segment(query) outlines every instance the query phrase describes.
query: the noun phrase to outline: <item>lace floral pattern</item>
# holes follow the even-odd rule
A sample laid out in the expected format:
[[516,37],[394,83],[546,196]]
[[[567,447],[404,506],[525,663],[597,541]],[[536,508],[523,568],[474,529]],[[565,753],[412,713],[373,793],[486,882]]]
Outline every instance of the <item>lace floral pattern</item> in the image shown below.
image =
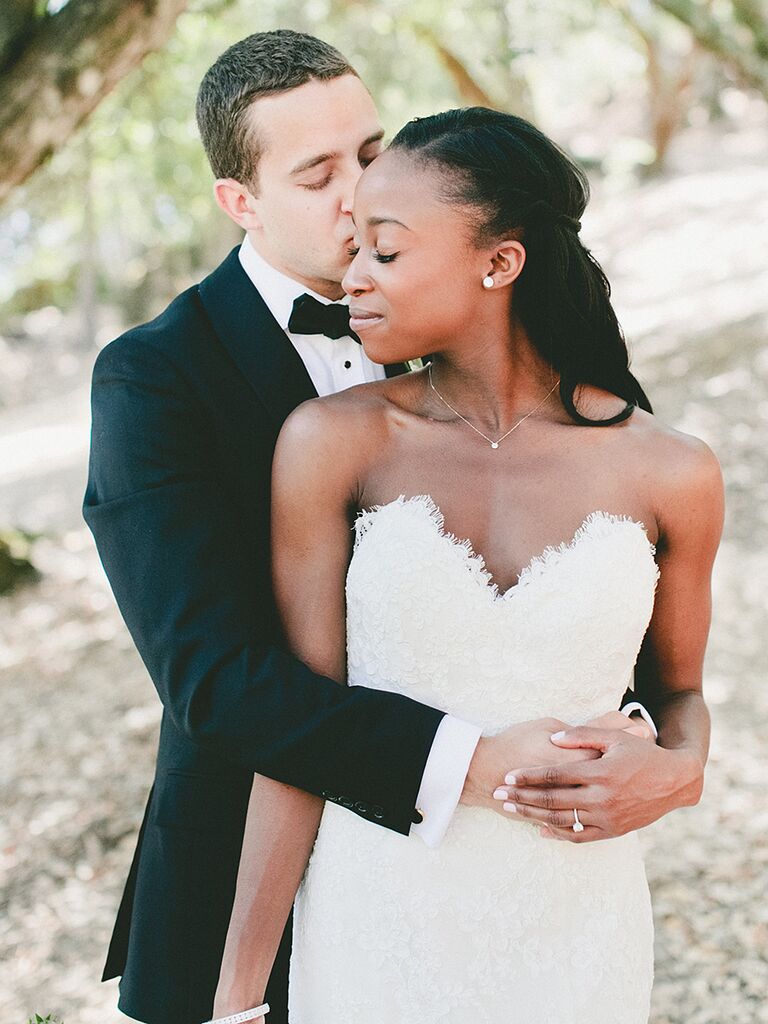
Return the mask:
[[[374,826],[328,802],[296,904],[289,996],[290,1024],[581,1024],[646,1024],[653,972],[653,929],[649,894],[637,834],[581,845],[542,840],[534,824],[508,821],[485,809],[459,806],[439,848]],[[481,725],[488,736],[514,722],[551,715],[576,724],[619,705],[652,612],[658,569],[642,523],[598,510],[587,517],[570,542],[546,550],[531,560],[514,585],[502,593],[469,543],[445,532],[441,512],[426,494],[397,500],[360,513],[347,581],[348,682],[401,692]]]

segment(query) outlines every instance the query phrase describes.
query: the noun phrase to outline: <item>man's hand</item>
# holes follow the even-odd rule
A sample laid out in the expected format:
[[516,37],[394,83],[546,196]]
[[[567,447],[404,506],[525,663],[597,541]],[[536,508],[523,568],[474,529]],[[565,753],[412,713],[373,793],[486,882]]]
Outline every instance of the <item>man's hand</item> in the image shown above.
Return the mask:
[[[536,768],[514,769],[507,775],[506,798],[496,796],[511,817],[542,823],[542,835],[572,842],[586,842],[619,836],[648,825],[673,809],[697,804],[702,793],[704,766],[701,758],[688,749],[667,749],[647,742],[627,730],[600,729],[584,726],[570,729],[561,737],[552,738],[552,744],[562,750],[590,749],[603,755],[590,762],[553,765],[551,757]],[[573,808],[577,808],[584,832],[572,832]]]
[[643,718],[631,718],[619,711],[614,710],[600,716],[590,719],[584,723],[585,727],[600,729],[615,729],[624,731],[656,743],[656,738],[651,728]]
[[499,802],[493,798],[493,792],[513,764],[551,765],[593,760],[600,757],[600,752],[592,749],[560,749],[551,742],[551,733],[568,728],[568,724],[552,716],[513,725],[495,736],[481,737],[471,761],[460,800],[461,805],[480,806],[505,814]]

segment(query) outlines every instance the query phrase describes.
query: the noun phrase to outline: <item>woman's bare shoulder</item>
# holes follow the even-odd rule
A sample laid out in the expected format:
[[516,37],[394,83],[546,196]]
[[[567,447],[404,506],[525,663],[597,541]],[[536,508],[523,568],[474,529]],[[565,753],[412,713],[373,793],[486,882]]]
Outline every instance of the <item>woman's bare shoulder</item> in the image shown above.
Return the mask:
[[662,537],[685,536],[698,540],[703,549],[715,551],[722,531],[724,512],[724,484],[719,460],[709,445],[700,438],[670,426],[644,410],[636,410],[633,414],[632,435],[636,443],[639,456],[639,469],[650,488],[650,496]]
[[275,452],[273,478],[302,477],[307,481],[315,479],[319,488],[349,495],[355,491],[386,439],[386,419],[390,404],[387,394],[387,381],[358,385],[334,394],[305,401],[288,415],[280,432]]
[[[630,416],[618,426],[617,434],[626,445],[632,447],[641,459],[647,460],[657,480],[668,480],[681,486],[715,486],[720,478],[719,463],[712,449],[702,439],[670,426],[657,416],[639,408],[635,408]],[[624,400],[597,387],[587,385],[577,391],[576,407],[583,415],[596,419],[610,418],[623,410],[627,404]]]
[[701,438],[676,428],[644,410],[636,409],[632,415],[631,432],[643,455],[653,469],[656,479],[678,489],[692,488],[696,489],[718,487],[722,485],[722,476],[719,461],[710,446]]
[[305,401],[290,413],[283,425],[280,436],[281,442],[308,444],[319,447],[342,436],[349,440],[352,436],[362,441],[368,437],[371,429],[376,429],[384,418],[388,405],[386,390],[387,381],[357,385],[336,393]]

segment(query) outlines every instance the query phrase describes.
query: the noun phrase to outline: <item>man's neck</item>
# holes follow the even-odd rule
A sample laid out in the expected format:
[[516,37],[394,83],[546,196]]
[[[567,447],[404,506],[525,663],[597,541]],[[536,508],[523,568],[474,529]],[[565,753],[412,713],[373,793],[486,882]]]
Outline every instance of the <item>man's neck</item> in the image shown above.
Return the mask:
[[345,293],[340,283],[321,279],[310,279],[281,264],[262,251],[253,233],[247,232],[248,240],[253,249],[263,261],[278,273],[300,285],[307,290],[332,301],[337,301],[344,298]]

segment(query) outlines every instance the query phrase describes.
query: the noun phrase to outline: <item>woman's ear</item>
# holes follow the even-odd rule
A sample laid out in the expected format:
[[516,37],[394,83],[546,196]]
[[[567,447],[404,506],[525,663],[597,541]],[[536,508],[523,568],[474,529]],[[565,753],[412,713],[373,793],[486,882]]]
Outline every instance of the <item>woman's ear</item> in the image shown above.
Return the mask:
[[216,179],[214,186],[214,195],[218,206],[237,224],[245,230],[250,230],[260,227],[260,221],[257,214],[258,202],[247,187],[233,178]]
[[489,275],[493,278],[495,287],[499,288],[514,282],[520,274],[525,263],[526,252],[522,243],[517,240],[511,239],[498,243],[491,257]]

